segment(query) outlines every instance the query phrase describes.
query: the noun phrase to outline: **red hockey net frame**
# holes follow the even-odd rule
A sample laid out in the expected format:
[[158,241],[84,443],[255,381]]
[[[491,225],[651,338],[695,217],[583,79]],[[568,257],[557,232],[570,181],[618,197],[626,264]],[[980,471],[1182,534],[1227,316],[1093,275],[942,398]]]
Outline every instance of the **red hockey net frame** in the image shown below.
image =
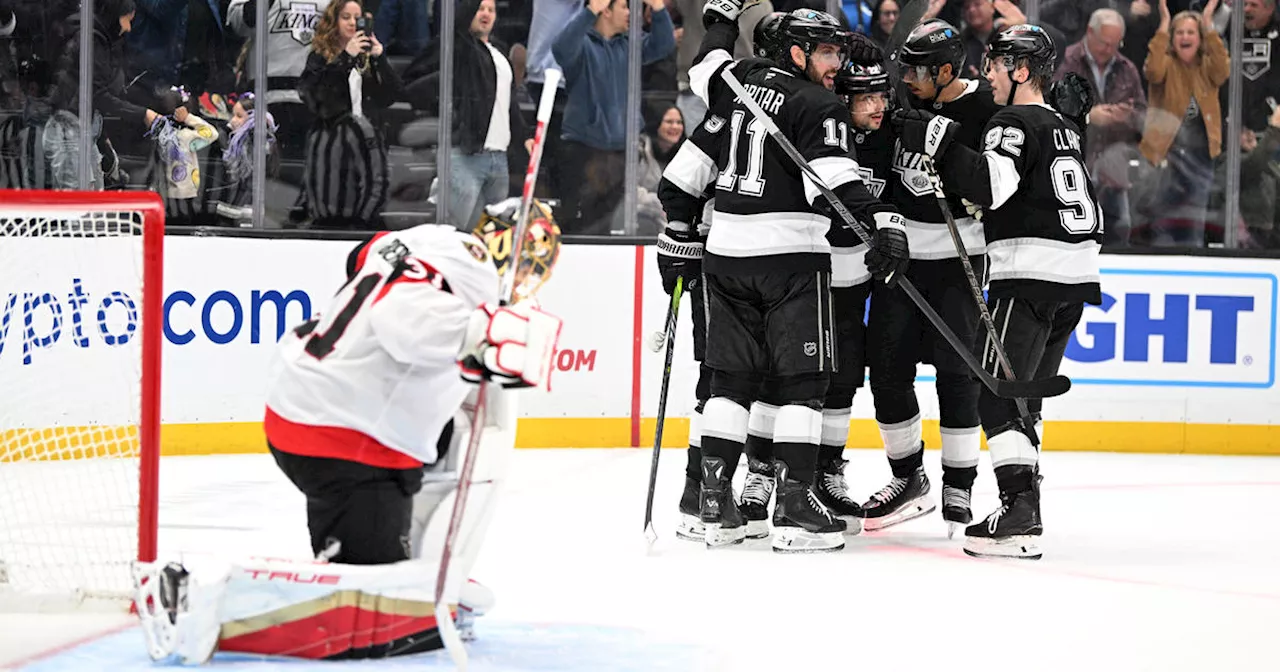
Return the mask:
[[141,228],[141,258],[140,397],[138,443],[137,560],[154,561],[157,554],[158,528],[158,492],[161,420],[161,372],[163,333],[163,283],[165,219],[163,202],[155,192],[48,191],[38,190],[0,190],[0,217],[10,211],[24,217],[45,217],[67,220],[122,213],[136,216]]

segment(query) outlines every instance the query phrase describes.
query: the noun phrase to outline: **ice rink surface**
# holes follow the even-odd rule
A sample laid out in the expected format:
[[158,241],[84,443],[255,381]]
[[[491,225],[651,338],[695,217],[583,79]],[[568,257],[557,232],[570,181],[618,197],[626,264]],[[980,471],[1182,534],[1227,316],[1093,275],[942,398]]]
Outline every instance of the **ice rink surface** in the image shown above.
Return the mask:
[[[960,539],[948,540],[939,513],[886,531],[852,537],[840,553],[803,556],[774,555],[766,539],[712,552],[673,535],[686,453],[663,450],[656,509],[657,545],[648,549],[641,530],[650,450],[517,450],[510,483],[473,577],[495,589],[498,606],[478,623],[472,670],[920,670],[932,672],[1020,670],[1280,670],[1280,458],[1048,453],[1043,458],[1044,559],[1038,562],[977,560],[963,555]],[[166,458],[161,468],[161,553],[300,556],[309,554],[302,498],[277,471],[268,455]],[[125,618],[99,616],[0,617],[0,669],[56,671],[153,669],[138,632]],[[363,663],[320,663],[215,657],[214,669],[300,670],[451,669],[446,656],[437,654]],[[888,465],[879,450],[847,450],[850,489],[862,500],[888,480]],[[985,451],[974,495],[975,516],[985,516],[998,502]],[[941,488],[937,450],[924,455],[936,498]]]

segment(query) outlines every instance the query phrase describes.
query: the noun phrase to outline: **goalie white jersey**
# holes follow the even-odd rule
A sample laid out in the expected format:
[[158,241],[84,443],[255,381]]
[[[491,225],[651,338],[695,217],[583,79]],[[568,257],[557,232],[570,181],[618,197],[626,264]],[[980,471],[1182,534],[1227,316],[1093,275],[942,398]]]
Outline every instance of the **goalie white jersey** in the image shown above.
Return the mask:
[[476,237],[447,226],[427,225],[378,235],[359,252],[354,271],[323,313],[284,334],[269,368],[265,426],[268,442],[278,450],[299,455],[348,460],[385,468],[411,468],[437,460],[437,439],[473,387],[460,378],[457,362],[471,315],[481,304],[498,302],[499,278],[485,247]]

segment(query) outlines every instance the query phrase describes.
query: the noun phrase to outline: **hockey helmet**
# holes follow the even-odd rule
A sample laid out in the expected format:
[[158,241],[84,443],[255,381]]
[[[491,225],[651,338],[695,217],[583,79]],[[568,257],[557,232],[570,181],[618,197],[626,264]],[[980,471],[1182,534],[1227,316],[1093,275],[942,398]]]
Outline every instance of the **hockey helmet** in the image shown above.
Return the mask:
[[984,74],[993,65],[998,65],[1011,73],[1022,64],[1029,69],[1029,79],[1047,82],[1053,75],[1055,69],[1056,49],[1051,37],[1040,26],[1029,24],[1017,24],[1003,29],[993,34],[989,40],[983,64]]
[[914,75],[919,79],[935,79],[942,65],[950,64],[952,77],[958,76],[965,61],[965,49],[958,30],[948,22],[940,19],[930,19],[915,27],[909,34],[896,55],[897,59],[903,67],[915,69]]
[[[512,303],[531,298],[550,277],[560,250],[561,232],[553,217],[550,206],[534,198],[530,208],[527,226],[518,253],[514,269]],[[486,206],[473,232],[485,245],[498,270],[499,277],[504,277],[512,268],[512,242],[522,199],[513,197],[493,205]]]
[[781,26],[788,13],[775,11],[767,15],[759,21],[753,31],[753,49],[756,57],[776,61],[781,61],[780,51],[782,51],[781,40]]
[[881,64],[863,65],[848,61],[835,76],[835,90],[837,94],[849,96],[868,93],[887,93],[891,90],[887,72]]
[[804,8],[794,10],[783,17],[778,28],[779,35],[774,60],[785,69],[793,71],[797,70],[790,56],[791,46],[799,46],[806,57],[811,56],[821,44],[831,44],[839,46],[845,52],[851,36],[832,15],[825,12]]

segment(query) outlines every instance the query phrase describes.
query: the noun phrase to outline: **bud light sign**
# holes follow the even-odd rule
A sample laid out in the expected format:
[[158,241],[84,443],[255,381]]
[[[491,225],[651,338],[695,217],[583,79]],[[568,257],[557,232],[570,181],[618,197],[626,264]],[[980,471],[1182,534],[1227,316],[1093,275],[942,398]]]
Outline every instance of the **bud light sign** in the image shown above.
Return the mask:
[[1062,372],[1079,384],[1155,386],[1270,388],[1275,382],[1277,278],[1274,274],[1142,269],[1103,269],[1102,274],[1103,300],[1100,306],[1086,306],[1080,323],[1067,346]]

